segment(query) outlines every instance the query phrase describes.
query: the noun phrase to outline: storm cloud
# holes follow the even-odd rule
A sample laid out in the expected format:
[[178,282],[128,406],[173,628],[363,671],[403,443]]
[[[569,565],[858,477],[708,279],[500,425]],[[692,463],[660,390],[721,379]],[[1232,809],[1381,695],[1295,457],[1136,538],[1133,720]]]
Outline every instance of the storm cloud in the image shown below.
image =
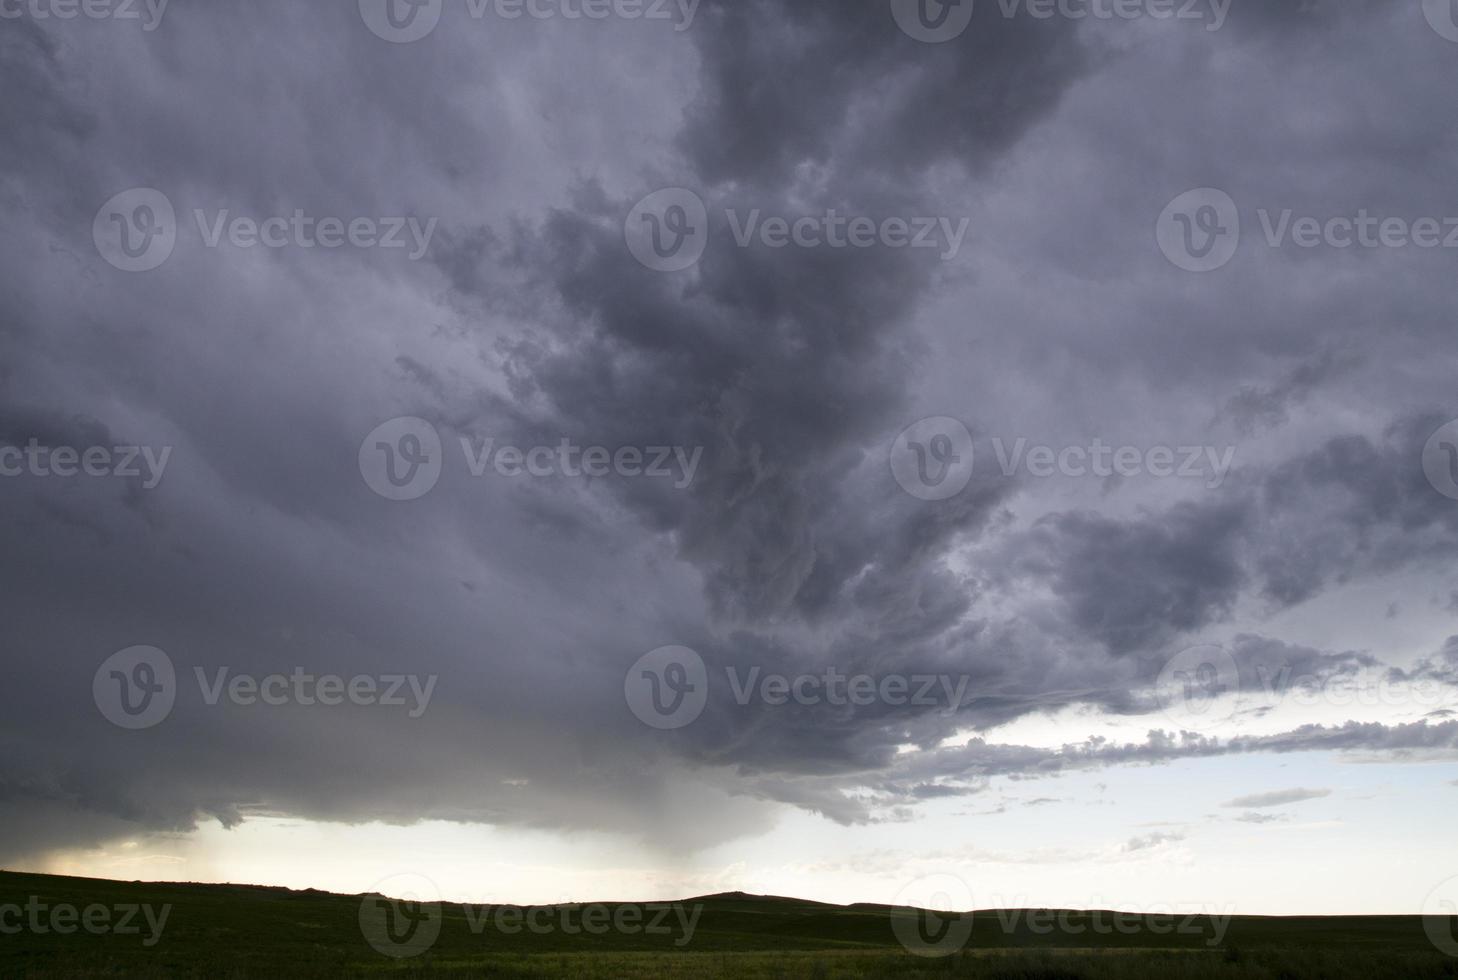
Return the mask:
[[[407,44],[378,37],[355,5],[176,3],[153,30],[122,21],[20,18],[0,25],[0,204],[0,445],[22,469],[0,478],[4,683],[0,694],[0,860],[263,815],[408,825],[425,819],[624,834],[685,854],[764,828],[772,804],[850,824],[911,819],[925,801],[985,792],[990,782],[1191,759],[1307,752],[1398,760],[1454,757],[1458,721],[1310,719],[1264,704],[1262,732],[1211,733],[1159,709],[1160,671],[1184,648],[1218,643],[1236,665],[1229,689],[1252,692],[1283,671],[1310,684],[1370,675],[1458,691],[1452,624],[1458,505],[1431,476],[1433,434],[1454,417],[1451,256],[1442,249],[1271,246],[1257,214],[1449,216],[1457,49],[1404,3],[1240,5],[1219,31],[1177,21],[1098,22],[980,14],[962,36],[928,45],[900,29],[890,4],[704,0],[692,23],[468,18]],[[210,702],[202,677],[436,677],[429,705]],[[1162,255],[1154,225],[1172,197],[1196,187],[1223,187],[1242,211],[1240,249],[1223,269],[1192,274]],[[687,482],[562,467],[542,476],[472,473],[472,450],[561,446],[677,450],[699,462]],[[1309,637],[1291,619],[1362,587],[1433,613],[1425,652]],[[177,671],[177,704],[157,727],[126,731],[99,712],[92,683],[103,660],[134,645],[164,650]],[[959,249],[785,244],[740,233],[748,214],[785,223],[832,214],[966,229]],[[665,645],[694,650],[710,684],[702,715],[675,731],[646,726],[624,701],[629,667]],[[401,417],[426,423],[442,440],[440,482],[418,500],[384,500],[360,468],[367,435]],[[668,273],[636,258],[624,232],[639,201],[672,187],[690,192],[706,209],[702,259]],[[175,210],[175,247],[156,269],[126,272],[97,248],[107,202],[135,188],[160,192]],[[967,484],[950,497],[908,492],[893,464],[899,437],[922,419],[958,420],[967,430]],[[728,679],[754,675],[931,678],[926,696],[735,698]],[[1099,443],[1136,452],[1139,472],[1004,472],[997,448],[1020,438],[1058,454]],[[1141,740],[1072,731],[1059,748],[998,737],[997,727],[1086,711],[1141,726]],[[143,475],[63,476],[56,450],[170,453],[155,486]],[[320,243],[327,219],[388,225],[435,229],[423,250]],[[1224,482],[1159,474],[1157,446],[1232,451]],[[279,247],[208,236],[237,219],[285,230]],[[1182,839],[1154,833],[1127,841],[1131,852]],[[1314,797],[1232,799],[1250,810]]]

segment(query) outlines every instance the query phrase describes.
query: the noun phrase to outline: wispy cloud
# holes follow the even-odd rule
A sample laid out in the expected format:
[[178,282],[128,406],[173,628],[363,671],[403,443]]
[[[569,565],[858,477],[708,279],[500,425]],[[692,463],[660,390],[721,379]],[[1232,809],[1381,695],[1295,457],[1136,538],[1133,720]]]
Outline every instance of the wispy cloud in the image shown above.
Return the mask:
[[1316,789],[1294,788],[1292,789],[1264,792],[1236,798],[1221,805],[1228,808],[1258,809],[1282,806],[1331,796],[1330,789]]

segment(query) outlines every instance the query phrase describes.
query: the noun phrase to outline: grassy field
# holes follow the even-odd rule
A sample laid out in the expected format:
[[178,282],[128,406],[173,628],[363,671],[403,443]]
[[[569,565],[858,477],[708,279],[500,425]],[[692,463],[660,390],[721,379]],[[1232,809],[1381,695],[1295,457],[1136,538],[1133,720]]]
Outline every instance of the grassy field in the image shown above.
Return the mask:
[[[981,911],[964,920],[924,920],[913,910],[867,905],[837,906],[787,899],[725,894],[661,905],[558,906],[536,909],[451,905],[403,910],[421,921],[394,917],[396,906],[376,898],[247,886],[131,883],[0,872],[0,977],[184,977],[371,976],[845,978],[882,977],[976,977],[1039,980],[1142,978],[1232,978],[1253,980],[1458,978],[1458,959],[1445,956],[1429,941],[1420,917],[1270,917],[1144,916],[1043,910]],[[940,939],[946,929],[953,955],[932,958],[910,954],[904,940]]]

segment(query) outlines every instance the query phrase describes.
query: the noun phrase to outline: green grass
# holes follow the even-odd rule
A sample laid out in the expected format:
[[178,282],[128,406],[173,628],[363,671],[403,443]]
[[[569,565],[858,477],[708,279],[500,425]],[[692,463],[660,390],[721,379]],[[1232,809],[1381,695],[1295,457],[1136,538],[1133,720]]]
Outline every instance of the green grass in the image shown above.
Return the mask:
[[[1458,961],[1433,948],[1418,916],[1234,918],[1216,946],[1217,927],[1209,920],[1122,916],[1123,930],[1089,928],[1113,923],[1108,914],[979,912],[972,917],[971,938],[960,953],[936,960],[910,955],[898,941],[892,922],[913,912],[874,905],[835,906],[789,899],[726,895],[685,901],[681,906],[702,908],[689,943],[675,917],[665,917],[666,934],[626,933],[610,928],[602,935],[565,934],[556,923],[580,924],[580,906],[556,906],[547,915],[551,931],[502,934],[490,918],[473,929],[465,907],[445,905],[438,939],[422,955],[404,960],[384,956],[367,943],[359,923],[363,897],[234,885],[146,884],[0,872],[0,905],[26,905],[33,897],[47,906],[171,906],[155,946],[143,945],[150,928],[139,916],[142,935],[36,933],[0,934],[0,977],[112,977],[447,976],[620,978],[625,977],[825,978],[974,977],[996,980],[1113,980],[1117,978],[1226,978],[1250,980],[1458,978]],[[639,913],[642,907],[607,903],[601,917]]]

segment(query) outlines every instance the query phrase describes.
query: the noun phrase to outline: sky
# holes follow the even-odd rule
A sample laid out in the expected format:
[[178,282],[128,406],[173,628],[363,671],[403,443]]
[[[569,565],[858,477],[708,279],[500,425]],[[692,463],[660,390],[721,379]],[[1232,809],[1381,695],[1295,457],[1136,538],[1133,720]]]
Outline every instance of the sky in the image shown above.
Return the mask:
[[130,3],[0,0],[0,590],[0,868],[114,878],[246,882],[359,893],[410,875],[457,901],[658,900],[739,889],[845,903],[947,896],[960,907],[1048,906],[1284,913],[1419,913],[1458,899],[1458,402],[1456,398],[1458,10],[1435,0],[868,0],[830,5],[786,0],[371,0]]

